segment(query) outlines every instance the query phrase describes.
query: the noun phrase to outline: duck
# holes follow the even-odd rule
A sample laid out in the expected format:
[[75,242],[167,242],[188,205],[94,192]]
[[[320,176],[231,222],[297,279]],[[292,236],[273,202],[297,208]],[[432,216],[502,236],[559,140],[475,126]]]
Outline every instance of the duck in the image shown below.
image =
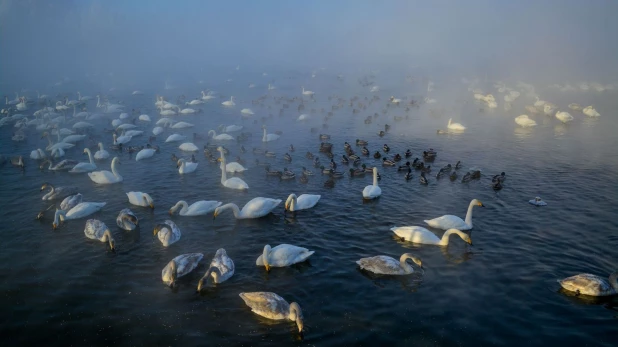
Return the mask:
[[461,168],[462,166],[461,161],[457,161],[457,163],[455,165],[455,170],[457,170]]
[[308,177],[303,173],[302,173],[299,179],[300,183],[305,184],[307,184],[309,181]]
[[116,219],[116,223],[118,227],[126,231],[131,231],[136,229],[139,223],[137,216],[128,208],[123,208],[119,213]]
[[265,216],[271,212],[279,205],[282,200],[280,199],[275,199],[260,197],[256,197],[245,204],[241,211],[236,204],[230,203],[220,206],[215,209],[213,218],[215,218],[223,211],[228,209],[232,210],[236,219],[245,219],[260,218]]
[[448,229],[440,239],[433,233],[425,228],[417,226],[410,226],[396,227],[396,226],[390,229],[392,231],[399,237],[406,241],[422,244],[426,244],[442,246],[447,246],[449,243],[450,236],[454,234],[457,235],[468,244],[472,245],[471,237],[467,234],[455,228]]
[[292,161],[292,156],[291,158],[290,154],[286,153],[285,154],[283,158],[285,161],[290,162]]
[[77,194],[66,196],[68,197],[64,198],[60,204],[60,209],[66,211],[70,210],[71,209],[77,205],[82,202],[83,197],[82,194],[78,193]]
[[436,178],[439,179],[443,177],[449,173],[449,171],[444,168],[441,168],[437,174],[436,173]]
[[393,160],[387,159],[385,156],[383,159],[383,166],[395,166],[396,164]]
[[257,258],[256,263],[257,266],[265,266],[267,273],[271,267],[286,267],[298,263],[303,262],[316,252],[314,252],[302,247],[288,244],[281,244],[271,249],[271,245],[265,245],[262,254]]
[[196,216],[205,215],[214,211],[218,207],[222,205],[222,202],[218,201],[209,201],[203,200],[197,201],[190,205],[184,200],[179,200],[174,206],[169,209],[169,214],[172,215],[176,214],[178,212],[180,216]]
[[265,168],[267,176],[274,176],[281,177],[283,173],[279,170],[272,170],[270,169],[270,165],[266,165]]
[[302,167],[302,174],[308,176],[314,175],[314,173],[313,172],[309,170],[304,167]]
[[239,295],[246,305],[250,307],[254,313],[266,318],[276,320],[289,320],[294,321],[297,325],[301,339],[303,339],[304,329],[304,320],[301,308],[298,303],[294,302],[290,303],[290,304],[277,294],[270,292],[242,292]]
[[405,180],[407,181],[412,179],[413,177],[412,172],[410,167],[408,167],[408,170],[404,177]]
[[179,174],[186,174],[194,172],[197,168],[198,164],[197,162],[190,161],[192,162],[188,162],[183,158],[182,158],[177,161],[177,166]]
[[295,176],[294,172],[291,171],[286,168],[285,167],[280,177],[281,179],[286,180],[294,179],[295,177]]
[[506,176],[505,172],[502,172],[502,173],[498,175],[494,175],[492,179],[492,183],[500,182],[501,183],[505,181],[506,177]]
[[181,237],[181,231],[173,221],[166,219],[164,223],[160,223],[156,225],[153,231],[153,235],[157,235],[158,238],[164,247],[168,247],[179,240]]
[[55,213],[54,220],[52,225],[53,229],[57,229],[61,222],[68,220],[80,219],[88,216],[102,209],[106,204],[106,202],[81,202],[71,209],[67,211],[57,209]]
[[347,156],[346,155],[342,155],[342,163],[344,164],[348,164],[349,162],[349,160]]
[[373,156],[375,159],[380,159],[382,156],[380,152],[376,151]]
[[315,157],[313,161],[314,167],[320,167],[321,165],[319,158],[320,157]]
[[387,153],[390,151],[390,147],[386,144],[384,144],[383,147],[383,151]]
[[307,152],[305,156],[307,159],[314,159],[314,155],[310,152]]
[[367,156],[371,153],[370,152],[366,147],[363,147],[361,151],[362,154],[366,156]]
[[402,158],[400,154],[395,154],[394,158],[393,156],[393,161],[397,162],[402,160]]
[[235,271],[235,266],[233,260],[229,257],[224,249],[220,247],[216,252],[214,256],[209,265],[208,269],[202,277],[198,282],[197,291],[201,292],[208,278],[212,277],[212,283],[219,284],[226,281],[232,277]]
[[426,177],[425,176],[425,172],[422,172],[419,178],[420,183],[424,185],[428,185],[428,181]]
[[452,123],[452,118],[450,118],[448,122],[447,127],[449,130],[458,131],[463,131],[467,128],[466,127],[459,123]]
[[87,238],[104,242],[108,242],[112,252],[115,252],[115,241],[112,235],[110,230],[102,221],[94,219],[90,219],[86,221],[84,233]]
[[430,165],[426,166],[423,164],[420,169],[422,173],[430,173],[431,171],[431,167]]
[[94,157],[95,160],[105,160],[109,158],[109,152],[105,150],[103,145],[100,141],[98,144],[99,151],[95,152]]
[[381,196],[381,189],[378,185],[378,171],[377,167],[373,167],[373,184],[365,187],[362,193],[364,199],[368,200],[373,199],[375,199]]
[[327,140],[331,139],[331,136],[328,134],[319,134],[319,139],[324,141]]
[[466,216],[464,222],[460,217],[452,215],[443,215],[443,216],[428,220],[424,220],[425,223],[434,228],[445,230],[452,229],[465,230],[469,230],[473,228],[472,220],[473,208],[476,206],[485,207],[480,200],[476,199],[472,199],[469,204]]
[[578,295],[584,295],[598,297],[618,295],[618,271],[615,271],[610,274],[608,280],[600,276],[591,274],[584,273],[561,279],[557,281],[561,287],[568,291],[574,292]]
[[320,171],[321,169],[322,174],[330,175],[333,171],[333,169],[329,168],[325,168],[324,166],[320,166]]
[[503,187],[501,181],[497,180],[499,181],[492,182],[492,189],[496,191],[501,190]]
[[328,179],[324,182],[324,187],[327,188],[334,188],[335,186],[335,182],[333,178],[332,177]]
[[364,169],[358,169],[350,168],[349,170],[351,178],[352,177],[364,177],[366,172],[365,171]]
[[378,132],[378,136],[381,137],[385,136],[386,132],[382,130]]
[[44,183],[41,187],[40,191],[44,191],[45,189],[50,188],[50,191],[43,196],[42,199],[44,201],[49,201],[53,200],[66,198],[66,197],[74,195],[78,193],[77,187],[71,186],[65,186],[55,187],[50,183]]
[[356,142],[355,142],[357,146],[364,146],[368,145],[368,141],[360,139],[356,139]]
[[437,153],[431,149],[428,151],[424,151],[423,153],[423,157],[425,161],[431,161],[435,159],[437,155]]
[[403,165],[398,167],[398,171],[406,171],[410,169],[411,168],[411,164],[409,161],[407,162]]
[[410,253],[405,253],[400,256],[399,260],[384,255],[362,258],[355,262],[359,265],[361,270],[363,270],[382,275],[406,275],[414,273],[414,268],[406,262],[409,258],[422,269],[422,260]]
[[120,163],[120,159],[118,157],[114,157],[111,163],[111,171],[97,171],[88,173],[88,175],[92,181],[98,184],[112,184],[117,183],[123,181],[123,177],[117,172],[117,167]]
[[344,173],[339,171],[333,171],[335,170],[331,171],[330,176],[333,178],[338,178],[336,179],[342,178],[344,177]]
[[136,206],[149,207],[154,210],[154,201],[148,193],[138,192],[132,191],[127,193],[126,194],[131,204]]
[[203,257],[203,253],[186,253],[178,256],[172,259],[163,269],[161,275],[162,280],[165,284],[171,288],[175,286],[177,279],[186,275],[191,272],[196,268]]
[[290,152],[294,152],[295,150],[294,146],[292,144],[288,147],[288,151]]
[[455,181],[457,178],[457,173],[456,171],[452,171],[449,176],[449,178],[451,181]]
[[405,153],[405,157],[407,158],[411,157],[412,153],[410,149],[407,149]]

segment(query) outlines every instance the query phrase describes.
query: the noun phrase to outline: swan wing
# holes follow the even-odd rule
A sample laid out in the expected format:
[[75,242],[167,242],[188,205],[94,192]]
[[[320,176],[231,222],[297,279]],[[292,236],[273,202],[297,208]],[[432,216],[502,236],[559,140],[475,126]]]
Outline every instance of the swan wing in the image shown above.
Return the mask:
[[[186,254],[183,254],[176,257],[173,260],[176,264],[177,268],[177,278],[184,276],[192,271],[196,268],[203,257],[203,253],[190,253]],[[162,270],[162,278],[163,282],[169,285],[171,281],[172,274],[171,267],[172,260]]]
[[268,261],[270,265],[277,267],[283,267],[287,266],[304,261],[314,253],[314,251],[310,251],[305,248],[287,244],[281,244],[271,249]]
[[235,270],[235,266],[231,258],[226,253],[225,249],[221,248],[222,249],[218,249],[210,264],[210,267],[214,267],[218,269],[222,276],[219,279],[219,283],[224,281],[228,279],[233,275]]
[[271,212],[274,208],[280,204],[282,200],[278,199],[274,199],[258,197],[249,201],[243,208],[241,212],[242,215],[249,216],[253,218],[258,218],[266,215]]
[[97,171],[88,173],[88,175],[93,182],[101,184],[112,183],[119,181],[113,173],[109,171],[104,170],[102,171]]
[[429,220],[424,220],[425,223],[432,227],[444,230],[447,230],[452,228],[462,230],[469,230],[470,228],[465,222],[464,220],[457,216],[451,215],[445,215]]
[[237,177],[234,177],[227,179],[224,183],[225,186],[229,188],[238,189],[249,189],[248,184],[241,179]]
[[317,204],[321,197],[321,195],[303,194],[297,198],[297,202],[295,208],[299,210],[312,208],[313,207]]

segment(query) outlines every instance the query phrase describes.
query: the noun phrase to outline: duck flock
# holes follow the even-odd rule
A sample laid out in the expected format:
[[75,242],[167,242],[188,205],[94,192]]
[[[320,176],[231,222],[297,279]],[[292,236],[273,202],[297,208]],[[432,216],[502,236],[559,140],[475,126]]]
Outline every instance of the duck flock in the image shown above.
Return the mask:
[[[247,191],[254,197],[243,206],[214,200],[200,200],[189,203],[178,196],[179,201],[169,208],[170,218],[148,227],[165,248],[181,241],[182,233],[173,218],[211,215],[215,218],[230,212],[237,219],[262,218],[282,204],[283,199],[258,196],[242,178],[244,171],[300,183],[299,189],[310,180],[323,178],[325,188],[335,188],[337,180],[346,177],[353,179],[371,178],[372,182],[357,192],[365,201],[381,198],[380,170],[391,170],[401,173],[401,181],[411,181],[417,174],[419,184],[427,185],[432,180],[447,179],[464,183],[482,178],[481,170],[464,170],[462,162],[450,163],[438,168],[431,167],[439,154],[432,148],[420,149],[417,157],[409,147],[397,154],[386,142],[391,132],[391,125],[384,123],[377,128],[375,138],[350,140],[336,145],[330,142],[329,120],[335,117],[360,117],[372,105],[382,110],[364,118],[364,124],[370,128],[377,119],[395,123],[408,121],[410,112],[424,104],[435,104],[437,100],[429,97],[393,96],[382,102],[373,75],[368,75],[357,81],[368,93],[346,97],[336,95],[324,96],[300,86],[297,95],[282,96],[271,83],[263,96],[245,103],[232,97],[223,98],[213,91],[195,91],[196,97],[190,100],[181,94],[173,104],[165,96],[153,95],[156,116],[125,108],[125,100],[132,98],[148,98],[142,91],[136,90],[112,102],[110,97],[99,95],[93,98],[76,93],[76,100],[65,94],[28,96],[16,94],[15,99],[6,98],[0,126],[13,127],[11,140],[26,145],[28,141],[46,139],[47,147],[0,156],[0,164],[8,163],[21,171],[33,165],[37,169],[88,175],[93,185],[123,184],[129,190],[133,182],[124,181],[121,165],[131,165],[131,161],[145,161],[166,151],[179,175],[199,175],[206,164],[219,168],[222,188]],[[519,108],[527,111],[513,120],[518,126],[531,128],[538,124],[533,117],[553,116],[563,124],[577,119],[570,112],[596,118],[601,114],[592,106],[583,107],[574,103],[561,107],[541,99],[532,85],[521,82],[511,87],[497,81],[492,92],[503,94],[504,110]],[[454,215],[445,215],[422,221],[428,227],[445,231],[441,238],[429,229],[417,225],[392,227],[391,231],[402,240],[416,244],[447,246],[452,235],[471,245],[472,216],[474,208],[484,206],[480,200],[472,199],[464,219]],[[77,186],[56,186],[53,182],[41,182],[42,201],[53,203],[36,216],[44,221],[53,213],[51,227],[55,229],[72,220],[83,220],[105,207],[106,202],[85,201]],[[240,298],[257,314],[272,319],[294,321],[302,338],[305,329],[301,304],[290,302],[272,292],[239,293]],[[381,255],[359,259],[356,263],[362,270],[386,276],[407,276],[422,269],[422,260],[410,252],[397,258]],[[238,110],[243,124],[208,124],[208,131],[198,131],[189,117],[209,118],[201,108],[205,103],[220,103],[220,107],[234,109],[238,103],[270,109],[270,116],[258,118],[250,107]],[[289,244],[273,246],[265,245],[255,263],[269,272],[273,267],[285,267],[305,261],[315,253],[311,249]],[[608,278],[587,274],[580,274],[558,281],[563,288],[583,295],[600,296],[615,295],[618,290],[618,271]],[[278,124],[273,114],[278,107],[279,117],[294,115],[299,128],[306,128],[316,138],[315,152],[297,153],[293,140],[280,130],[269,133],[266,123]],[[131,210],[131,206],[154,209],[156,203],[148,192],[127,191],[126,207],[117,213],[116,226],[123,231],[136,230],[140,225],[139,214]],[[224,248],[218,248],[205,273],[195,285],[200,292],[209,281],[219,286],[235,274],[235,265]],[[171,258],[161,273],[161,281],[172,288],[184,276],[195,270],[205,256],[201,253],[187,253]],[[114,235],[121,231],[113,230],[103,220],[86,219],[83,232],[87,238],[105,243],[113,253],[117,247]],[[289,194],[283,205],[285,213],[302,214],[304,210],[320,207],[321,194]],[[499,100],[482,89],[478,80],[463,80],[470,93],[470,100],[478,103],[481,110],[497,109]],[[286,153],[269,152],[268,146],[245,148],[248,140],[255,137],[265,144],[275,141],[290,143]],[[445,129],[437,130],[437,134],[464,133],[467,127],[450,118]],[[506,180],[506,173],[499,171],[491,177],[491,189],[501,190]],[[601,92],[614,89],[612,85],[581,83],[579,89]],[[309,108],[320,98],[331,103],[330,109]],[[282,157],[287,166],[275,169],[269,158]],[[90,160],[81,162],[66,157],[83,151]],[[569,91],[576,88],[569,85],[553,85],[554,89]],[[428,82],[426,96],[434,90],[434,82]],[[534,204],[538,206],[547,205],[537,197]],[[130,160],[122,159],[127,152],[133,154]],[[333,193],[328,199],[337,199]]]

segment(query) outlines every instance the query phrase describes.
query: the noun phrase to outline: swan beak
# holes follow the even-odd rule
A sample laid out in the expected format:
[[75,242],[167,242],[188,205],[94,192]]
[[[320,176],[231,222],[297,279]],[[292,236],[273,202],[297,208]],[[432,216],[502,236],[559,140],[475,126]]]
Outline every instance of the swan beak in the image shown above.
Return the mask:
[[265,265],[266,271],[269,272],[270,272],[270,268],[271,269],[270,265]]
[[152,203],[148,206],[150,206],[150,208],[154,209],[155,208],[153,203]]
[[481,207],[485,207],[482,202],[479,202],[478,205],[479,206]]
[[471,238],[468,240],[469,245],[473,246],[471,245],[473,245]]

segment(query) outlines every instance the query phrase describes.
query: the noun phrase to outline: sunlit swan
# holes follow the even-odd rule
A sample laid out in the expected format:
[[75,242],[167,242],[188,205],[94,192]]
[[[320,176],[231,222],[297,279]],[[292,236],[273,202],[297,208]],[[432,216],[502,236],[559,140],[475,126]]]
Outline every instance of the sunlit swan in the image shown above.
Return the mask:
[[224,126],[223,124],[219,126],[219,131],[226,133],[229,132],[234,132],[241,131],[243,128],[243,126],[235,125]]
[[610,296],[618,294],[618,271],[611,273],[608,279],[595,275],[589,274],[580,274],[559,280],[558,283],[565,289],[577,293],[578,295],[599,296]]
[[106,204],[105,202],[82,202],[77,205],[68,211],[60,210],[56,210],[53,224],[52,225],[55,230],[59,225],[59,224],[65,220],[71,220],[83,218],[88,216],[102,209]]
[[573,121],[574,117],[570,114],[569,113],[564,111],[560,111],[555,114],[555,117],[563,123],[567,123]]
[[69,172],[74,173],[80,173],[89,172],[95,170],[97,167],[94,161],[93,157],[89,148],[85,148],[84,151],[88,156],[89,158],[89,162],[81,162],[74,166]]
[[172,215],[176,213],[180,208],[179,215],[182,216],[198,216],[207,214],[213,212],[217,207],[221,206],[222,202],[218,201],[207,201],[205,200],[197,201],[189,206],[186,201],[180,200],[169,210],[169,214]]
[[215,140],[234,140],[236,139],[232,136],[228,134],[222,133],[224,134],[218,134],[218,136],[214,130],[210,130],[208,133],[209,137],[210,136]]
[[417,226],[405,226],[401,227],[394,227],[389,230],[393,231],[398,236],[407,241],[423,244],[429,244],[443,246],[448,246],[450,235],[455,234],[461,237],[466,242],[471,245],[472,243],[471,237],[467,234],[457,229],[448,229],[444,234],[442,238],[439,238],[433,233],[427,229]]
[[586,106],[582,111],[584,114],[590,117],[599,117],[600,115],[594,108],[593,106]]
[[263,317],[275,320],[285,320],[287,319],[296,322],[300,334],[302,339],[304,326],[304,320],[301,308],[295,301],[289,304],[282,298],[276,294],[271,292],[248,292],[239,294],[247,306],[251,308],[253,312]]
[[279,205],[282,200],[278,199],[265,198],[261,197],[256,197],[245,204],[241,211],[235,203],[229,203],[216,208],[214,212],[213,218],[215,218],[223,211],[227,209],[232,209],[232,210],[236,219],[244,219],[259,218],[267,215]]
[[177,165],[178,171],[180,174],[184,174],[191,173],[195,171],[198,165],[198,163],[191,162],[187,162],[184,158],[182,158],[177,161]]
[[422,264],[421,260],[410,253],[403,253],[398,261],[390,256],[381,255],[372,257],[362,258],[356,262],[360,267],[361,269],[378,274],[389,275],[405,275],[413,273],[414,269],[411,265],[407,263],[407,259],[411,259],[415,263],[422,268]]
[[244,190],[249,188],[248,184],[241,179],[237,177],[227,178],[226,169],[226,161],[224,155],[221,158],[221,170],[222,174],[221,179],[221,183],[225,188]]
[[476,206],[485,207],[480,200],[474,199],[469,203],[469,205],[466,216],[464,222],[460,217],[452,215],[445,215],[429,220],[424,220],[429,226],[443,230],[451,229],[468,230],[473,228],[472,222],[472,218],[473,208]]
[[42,200],[46,201],[60,199],[64,198],[71,195],[77,194],[78,190],[77,187],[69,186],[55,187],[49,183],[44,183],[41,188],[40,191],[46,190],[45,189],[50,187],[50,191],[42,197]]
[[153,234],[158,236],[158,238],[164,247],[167,247],[176,242],[181,238],[181,234],[180,230],[172,220],[167,220],[161,224],[157,224],[154,229]]
[[263,136],[262,141],[265,142],[275,141],[275,140],[279,139],[280,136],[276,134],[267,134],[267,131],[265,126],[262,126],[263,130]]
[[168,136],[165,142],[167,143],[170,142],[177,142],[182,141],[186,139],[186,136],[178,134],[173,134]]
[[109,158],[109,152],[105,150],[103,145],[100,141],[98,144],[99,149],[96,153],[95,151],[94,158],[97,160],[104,160]]
[[73,195],[68,196],[61,202],[60,206],[60,210],[68,211],[69,210],[81,203],[83,198],[82,194],[78,193]]
[[94,219],[88,219],[86,223],[84,231],[85,236],[91,239],[109,243],[110,249],[112,252],[115,251],[115,241],[109,229],[102,221]]
[[365,187],[362,193],[364,199],[373,199],[378,198],[381,194],[381,189],[378,185],[378,171],[377,167],[373,167],[373,184]]
[[532,127],[537,125],[536,121],[535,121],[531,119],[526,115],[521,115],[515,118],[515,123],[522,127]]
[[217,284],[225,281],[232,277],[235,271],[235,267],[234,263],[223,248],[219,248],[216,252],[210,264],[208,269],[202,278],[199,280],[197,290],[198,292],[201,291],[204,286],[204,282],[210,277],[212,276],[212,281]]
[[140,160],[149,158],[153,156],[156,152],[156,150],[152,148],[146,148],[142,149],[136,154],[135,159],[136,161],[140,161]]
[[305,90],[303,85],[302,90],[302,94],[305,95],[311,96],[314,95],[314,92],[309,90]]
[[134,191],[126,193],[130,203],[133,205],[145,207],[149,207],[154,209],[154,201],[148,193],[139,192],[134,192]]
[[[243,166],[237,162],[233,162],[225,164],[225,170],[230,173],[241,172],[248,170]],[[222,147],[218,147],[217,149],[220,153],[221,158],[221,162],[220,169],[223,169],[223,161],[227,162],[225,158],[224,152]]]
[[466,129],[466,127],[459,123],[452,123],[452,118],[450,118],[448,122],[448,129],[451,130],[462,131]]
[[184,143],[179,146],[179,149],[183,151],[194,152],[198,151],[199,149],[195,144],[188,142],[186,143]]
[[257,266],[264,266],[268,272],[271,267],[286,267],[304,261],[316,252],[310,251],[305,248],[287,244],[281,244],[271,249],[271,245],[265,245],[263,249],[263,253],[257,258],[256,263]]
[[196,268],[203,257],[203,253],[189,253],[180,255],[172,259],[163,269],[161,275],[162,280],[167,286],[174,287],[176,280],[181,277],[191,272]]
[[292,212],[300,210],[309,209],[313,207],[317,204],[321,197],[321,195],[303,194],[297,197],[296,194],[290,194],[286,201],[284,206],[286,211],[292,211]]
[[92,181],[99,184],[112,184],[117,183],[123,181],[123,177],[118,173],[117,169],[117,165],[121,163],[118,157],[114,157],[111,163],[111,172],[106,170],[102,171],[98,171],[87,173]]
[[229,98],[231,99],[223,102],[222,101],[222,105],[227,106],[235,106],[234,99],[233,95],[232,97]]
[[140,222],[137,217],[129,208],[125,208],[120,211],[116,219],[117,226],[122,229],[128,231],[135,230]]
[[255,113],[249,108],[245,108],[241,110],[241,114],[246,115],[252,115]]

